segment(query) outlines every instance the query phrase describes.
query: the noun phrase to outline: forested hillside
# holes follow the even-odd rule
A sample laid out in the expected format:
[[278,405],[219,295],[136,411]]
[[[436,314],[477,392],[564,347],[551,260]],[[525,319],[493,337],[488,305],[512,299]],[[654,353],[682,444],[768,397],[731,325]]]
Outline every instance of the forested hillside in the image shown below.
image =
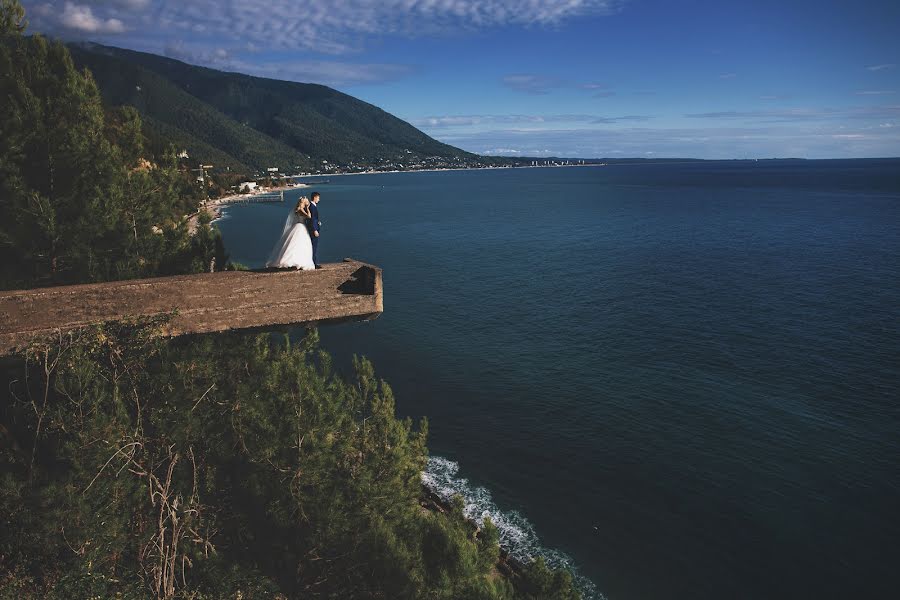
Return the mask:
[[[319,347],[315,330],[299,340],[271,334],[239,333],[167,339],[163,319],[108,323],[38,341],[0,361],[0,553],[0,600],[115,598],[123,600],[305,599],[310,598],[371,599],[578,600],[569,572],[551,570],[539,559],[511,574],[502,572],[497,530],[487,518],[476,533],[457,502],[446,510],[425,510],[420,502],[428,423],[396,418],[392,390],[363,358],[355,361],[353,375],[343,376]],[[141,119],[135,109],[104,106],[92,76],[76,69],[66,45],[25,35],[24,10],[18,0],[0,0],[0,237],[0,290],[204,271],[226,263],[220,236],[203,219],[192,233],[183,217],[203,196],[190,169],[172,153],[157,154],[145,144]],[[214,119],[216,114],[193,104],[198,115]]]
[[183,216],[196,210],[202,191],[172,153],[153,153],[145,144],[140,117],[133,108],[105,109],[94,81],[77,70],[66,47],[37,36],[29,38],[7,34],[0,41],[0,96],[4,100],[0,119],[0,289],[98,281],[208,270],[212,257],[217,256],[220,267],[225,265],[220,236],[205,223],[191,236]]
[[149,138],[164,138],[208,160],[236,168],[260,169],[269,166],[312,168],[327,160],[330,164],[375,166],[390,161],[412,162],[432,157],[463,163],[478,161],[479,157],[434,140],[411,125],[372,105],[322,85],[273,80],[199,67],[156,55],[92,44],[69,45],[75,62],[92,71],[106,103],[113,106],[130,105],[136,107],[146,121]]

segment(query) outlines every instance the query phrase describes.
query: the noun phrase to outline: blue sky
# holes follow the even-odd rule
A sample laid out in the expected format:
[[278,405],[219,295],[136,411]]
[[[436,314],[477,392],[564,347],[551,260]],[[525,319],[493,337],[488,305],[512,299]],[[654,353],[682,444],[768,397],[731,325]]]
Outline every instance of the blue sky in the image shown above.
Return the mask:
[[795,156],[810,158],[900,156],[900,1],[774,0],[339,0],[181,0],[25,1],[32,30],[167,55],[190,63],[280,79],[324,83],[384,108],[441,140],[478,153],[536,156],[754,158]]

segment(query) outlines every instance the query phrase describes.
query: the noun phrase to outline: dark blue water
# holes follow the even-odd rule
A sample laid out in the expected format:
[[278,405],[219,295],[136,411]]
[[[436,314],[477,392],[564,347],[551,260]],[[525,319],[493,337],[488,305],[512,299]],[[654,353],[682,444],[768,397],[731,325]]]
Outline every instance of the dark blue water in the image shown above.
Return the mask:
[[[543,546],[565,552],[602,593],[614,600],[681,598],[864,598],[897,594],[900,565],[900,161],[813,161],[777,163],[736,162],[351,176],[322,185],[323,259],[359,258],[384,267],[385,314],[375,322],[323,328],[323,345],[343,360],[352,352],[369,356],[398,394],[398,413],[430,418],[432,452],[446,460],[431,463],[435,478],[465,490],[477,509],[503,510],[511,530],[533,552],[532,528]],[[289,209],[287,205],[235,207],[220,224],[233,259],[253,266],[263,263]]]

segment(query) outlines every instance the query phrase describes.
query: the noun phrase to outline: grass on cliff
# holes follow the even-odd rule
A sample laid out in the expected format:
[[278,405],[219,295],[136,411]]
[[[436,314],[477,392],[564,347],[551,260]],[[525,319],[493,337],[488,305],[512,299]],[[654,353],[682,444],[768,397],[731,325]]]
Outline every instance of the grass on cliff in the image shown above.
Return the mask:
[[395,418],[393,393],[367,360],[355,360],[352,378],[336,374],[314,331],[299,344],[271,335],[221,335],[171,341],[157,338],[155,324],[103,326],[39,347],[5,365],[7,400],[2,406],[0,464],[0,598],[235,598],[415,598],[451,599],[576,598],[570,575],[535,563],[515,585],[497,574],[497,530],[488,522],[477,538],[459,507],[444,515],[420,508],[421,473],[426,461],[427,423]]

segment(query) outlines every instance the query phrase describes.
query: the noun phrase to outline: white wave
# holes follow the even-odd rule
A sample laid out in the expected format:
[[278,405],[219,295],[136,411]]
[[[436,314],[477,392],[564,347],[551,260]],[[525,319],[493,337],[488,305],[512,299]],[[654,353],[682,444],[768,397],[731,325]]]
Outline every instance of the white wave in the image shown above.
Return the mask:
[[489,491],[484,487],[472,485],[468,480],[459,476],[459,465],[455,462],[441,457],[431,456],[422,475],[422,481],[425,486],[446,501],[459,494],[464,499],[464,515],[481,525],[485,517],[489,517],[494,525],[498,528],[501,546],[514,558],[526,564],[537,557],[543,557],[548,566],[555,568],[566,568],[574,574],[575,582],[585,600],[601,600],[605,598],[591,581],[579,573],[572,559],[562,552],[543,547],[531,523],[517,511],[501,511],[494,502]]

